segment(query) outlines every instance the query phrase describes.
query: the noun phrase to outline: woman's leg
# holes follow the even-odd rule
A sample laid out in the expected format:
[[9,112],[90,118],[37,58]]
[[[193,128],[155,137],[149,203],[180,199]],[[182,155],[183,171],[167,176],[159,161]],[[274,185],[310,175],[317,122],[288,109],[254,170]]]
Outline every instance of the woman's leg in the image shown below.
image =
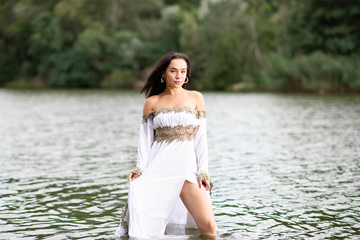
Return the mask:
[[203,188],[201,189],[196,185],[185,180],[180,196],[184,204],[190,213],[193,217],[199,229],[201,235],[207,235],[216,237],[216,228],[213,211],[210,200],[206,192]]

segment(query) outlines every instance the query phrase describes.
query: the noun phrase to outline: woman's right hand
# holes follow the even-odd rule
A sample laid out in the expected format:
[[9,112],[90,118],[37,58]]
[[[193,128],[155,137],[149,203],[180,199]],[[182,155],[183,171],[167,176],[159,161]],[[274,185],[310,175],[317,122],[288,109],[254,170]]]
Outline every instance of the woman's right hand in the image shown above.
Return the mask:
[[135,173],[131,171],[129,174],[128,179],[130,182],[134,180],[136,177],[135,178]]

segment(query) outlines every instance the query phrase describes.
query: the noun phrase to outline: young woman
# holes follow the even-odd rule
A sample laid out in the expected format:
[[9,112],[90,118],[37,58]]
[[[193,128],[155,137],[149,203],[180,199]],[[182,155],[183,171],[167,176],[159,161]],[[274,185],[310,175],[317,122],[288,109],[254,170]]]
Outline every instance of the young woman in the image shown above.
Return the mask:
[[205,102],[200,92],[184,90],[183,85],[189,81],[190,75],[190,65],[188,56],[181,53],[169,52],[162,57],[148,78],[141,92],[145,92],[147,96],[143,109],[143,119],[140,129],[137,166],[129,175],[130,184],[128,198],[128,203],[119,227],[115,233],[118,237],[127,233],[130,237],[141,238],[162,237],[165,233],[166,226],[172,224],[185,227],[197,227],[201,235],[216,238],[216,226],[209,193],[212,184],[208,174],[208,161]]

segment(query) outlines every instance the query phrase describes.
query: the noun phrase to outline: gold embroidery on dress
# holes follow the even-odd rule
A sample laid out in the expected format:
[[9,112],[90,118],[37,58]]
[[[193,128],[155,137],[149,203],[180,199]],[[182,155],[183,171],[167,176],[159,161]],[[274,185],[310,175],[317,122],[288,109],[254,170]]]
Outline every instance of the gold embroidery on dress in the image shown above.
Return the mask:
[[196,114],[196,118],[198,119],[202,118],[206,118],[206,112],[204,111],[197,110]]
[[142,123],[145,123],[146,122],[148,118],[154,117],[154,111],[151,111],[150,113],[142,117]]
[[170,127],[168,126],[164,127],[160,127],[156,129],[155,128],[154,140],[160,142],[164,141],[169,142],[176,140],[183,141],[187,141],[185,140],[191,141],[195,136],[199,129],[199,128],[198,124],[197,126],[189,125],[184,127],[179,125],[180,126]]
[[136,167],[136,168],[132,170],[132,172],[134,175],[134,177],[135,179],[142,175],[141,169],[138,167]]
[[177,107],[172,107],[162,108],[152,111],[148,114],[144,116],[143,115],[142,121],[143,123],[147,121],[148,118],[153,117],[153,118],[162,113],[164,114],[167,113],[176,112],[174,113],[184,112],[188,113],[193,114],[195,115],[197,119],[204,118],[206,118],[206,111],[201,110],[197,110],[187,106],[175,106]]
[[128,229],[128,224],[125,220],[126,213],[128,208],[128,203],[127,201],[122,212],[121,217],[121,225],[124,229]]

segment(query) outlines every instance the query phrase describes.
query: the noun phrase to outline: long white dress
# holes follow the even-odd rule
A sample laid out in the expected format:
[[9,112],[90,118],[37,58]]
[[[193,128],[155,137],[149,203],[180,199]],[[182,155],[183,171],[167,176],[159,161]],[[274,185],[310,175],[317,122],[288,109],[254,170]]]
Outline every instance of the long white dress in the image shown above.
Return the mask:
[[158,238],[163,236],[167,225],[174,224],[179,226],[196,228],[196,224],[179,197],[183,185],[186,180],[197,185],[197,176],[208,172],[208,154],[206,126],[206,115],[205,111],[199,111],[187,106],[181,106],[179,107],[163,108],[150,112],[147,116],[143,116],[143,120],[140,127],[140,134],[139,138],[137,167],[141,169],[142,175],[131,182],[128,195],[128,206],[118,228],[115,233],[116,236],[121,236],[127,233],[131,237],[144,239],[154,237]]

